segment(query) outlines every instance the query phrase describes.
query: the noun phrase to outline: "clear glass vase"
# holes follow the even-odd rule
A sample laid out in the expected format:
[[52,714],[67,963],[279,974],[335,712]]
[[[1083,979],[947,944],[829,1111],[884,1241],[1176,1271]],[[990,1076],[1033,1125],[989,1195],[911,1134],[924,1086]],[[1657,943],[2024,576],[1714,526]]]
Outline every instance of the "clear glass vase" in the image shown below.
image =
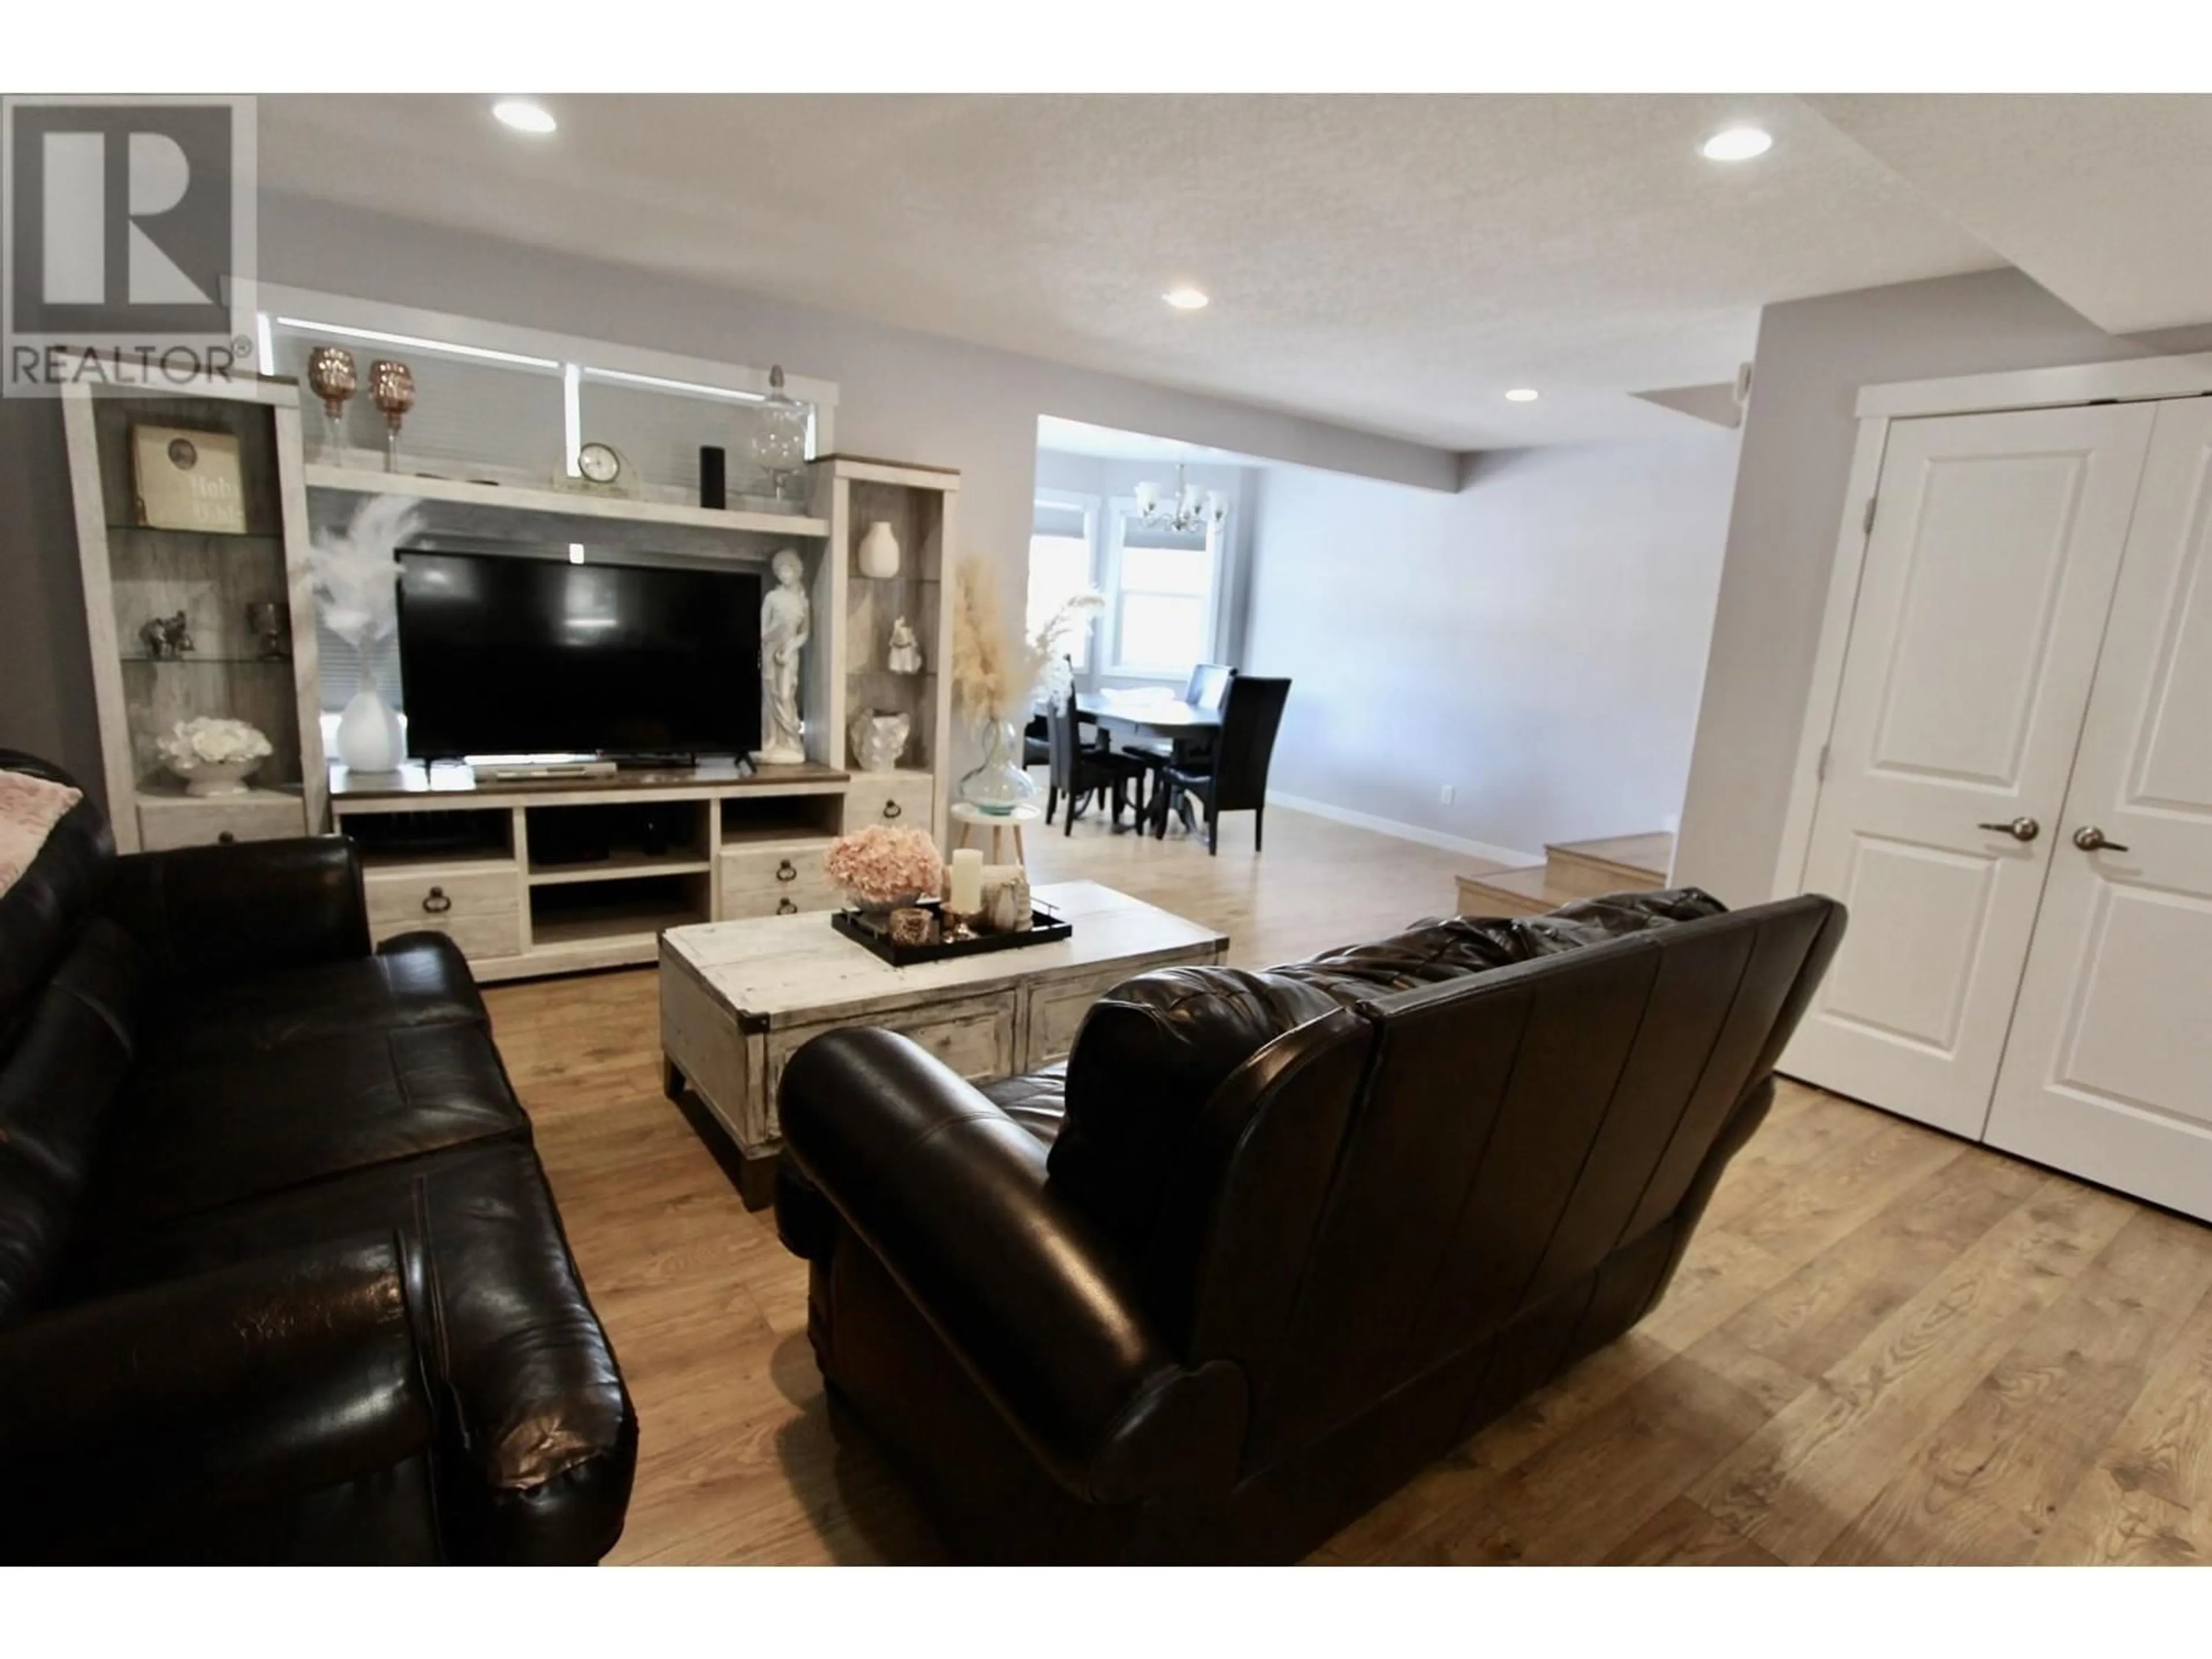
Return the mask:
[[1011,720],[987,721],[981,730],[984,756],[981,764],[962,778],[958,787],[961,799],[983,813],[996,817],[1011,816],[1017,809],[1033,801],[1037,787],[1022,764],[1024,738],[1023,726]]

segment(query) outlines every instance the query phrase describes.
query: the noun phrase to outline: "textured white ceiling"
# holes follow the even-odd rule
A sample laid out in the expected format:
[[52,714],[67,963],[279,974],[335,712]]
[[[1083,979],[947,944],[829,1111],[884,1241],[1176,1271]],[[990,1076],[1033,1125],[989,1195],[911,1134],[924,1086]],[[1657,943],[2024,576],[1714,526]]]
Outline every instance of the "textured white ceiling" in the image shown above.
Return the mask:
[[[1977,269],[2002,261],[1795,98],[1698,96],[548,98],[562,129],[546,140],[515,136],[490,121],[483,98],[265,97],[259,159],[264,185],[868,315],[897,324],[1462,449],[1683,431],[1690,418],[1632,394],[1728,379],[1752,350],[1758,307],[1767,301]],[[1778,143],[1759,161],[1724,167],[1696,154],[1705,135],[1744,118],[1769,126]],[[1178,314],[1158,296],[1186,280],[1213,295],[1209,310]],[[1509,405],[1499,394],[1522,384],[1541,389],[1540,402]]]
[[1820,96],[1806,100],[1832,125],[1904,177],[1989,246],[2097,325],[2115,334],[2174,328],[2212,321],[2212,97],[2197,95],[1922,97]]

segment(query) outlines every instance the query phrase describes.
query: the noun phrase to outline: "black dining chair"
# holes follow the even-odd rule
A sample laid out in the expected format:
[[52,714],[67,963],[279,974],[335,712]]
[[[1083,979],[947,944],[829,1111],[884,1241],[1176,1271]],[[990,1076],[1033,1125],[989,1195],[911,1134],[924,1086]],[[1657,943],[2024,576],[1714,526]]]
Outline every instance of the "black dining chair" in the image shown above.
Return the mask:
[[1235,671],[1226,664],[1198,664],[1194,669],[1184,694],[1184,700],[1199,708],[1211,711],[1220,708]]
[[1074,819],[1091,794],[1104,793],[1109,797],[1112,825],[1118,830],[1122,811],[1128,805],[1128,786],[1133,780],[1140,782],[1146,769],[1146,763],[1083,741],[1084,722],[1075,696],[1072,694],[1053,704],[1047,715],[1051,766],[1046,817],[1047,823],[1065,802],[1064,834],[1071,835]]
[[[1189,769],[1201,768],[1212,748],[1211,736],[1176,738],[1141,738],[1122,744],[1121,752],[1144,761],[1148,769],[1163,774],[1173,763]],[[1195,664],[1182,693],[1182,701],[1203,710],[1218,711],[1236,671],[1226,664]],[[1191,819],[1188,803],[1165,788],[1163,778],[1152,779],[1149,792],[1153,798],[1146,815],[1158,815],[1163,826],[1170,806],[1179,806],[1187,826]]]
[[[1272,754],[1291,684],[1290,679],[1236,675],[1231,677],[1222,702],[1221,726],[1212,752],[1200,770],[1172,762],[1162,769],[1159,789],[1186,792],[1198,799],[1204,810],[1210,855],[1218,855],[1219,816],[1225,811],[1249,810],[1255,813],[1255,851],[1260,851],[1263,839],[1265,796]],[[1164,838],[1166,817],[1164,811],[1156,814],[1157,835]]]

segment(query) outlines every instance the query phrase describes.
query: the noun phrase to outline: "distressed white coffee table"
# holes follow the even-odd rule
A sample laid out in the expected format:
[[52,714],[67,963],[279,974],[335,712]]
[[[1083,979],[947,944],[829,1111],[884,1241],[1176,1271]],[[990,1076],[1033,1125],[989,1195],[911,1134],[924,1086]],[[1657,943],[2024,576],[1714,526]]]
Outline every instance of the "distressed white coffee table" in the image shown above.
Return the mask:
[[732,1139],[742,1158],[739,1186],[749,1208],[768,1203],[780,1137],[775,1095],[785,1063],[803,1043],[830,1029],[866,1025],[903,1032],[969,1079],[988,1079],[1030,1070],[1064,1057],[1090,1005],[1119,981],[1148,968],[1220,963],[1230,942],[1224,934],[1091,882],[1037,885],[1033,896],[1069,919],[1074,933],[1063,941],[896,969],[832,930],[827,911],[674,927],[660,936],[660,1006],[666,1091],[679,1101],[687,1083]]

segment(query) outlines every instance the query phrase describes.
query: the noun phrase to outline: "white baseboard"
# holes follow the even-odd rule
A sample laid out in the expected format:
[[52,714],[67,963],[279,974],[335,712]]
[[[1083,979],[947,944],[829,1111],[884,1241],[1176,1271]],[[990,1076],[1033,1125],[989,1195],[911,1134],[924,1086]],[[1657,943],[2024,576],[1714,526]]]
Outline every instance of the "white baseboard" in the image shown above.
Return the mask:
[[1424,827],[1344,808],[1332,804],[1271,790],[1267,794],[1267,803],[1399,838],[1515,867],[1544,863],[1545,854],[1452,836]]

